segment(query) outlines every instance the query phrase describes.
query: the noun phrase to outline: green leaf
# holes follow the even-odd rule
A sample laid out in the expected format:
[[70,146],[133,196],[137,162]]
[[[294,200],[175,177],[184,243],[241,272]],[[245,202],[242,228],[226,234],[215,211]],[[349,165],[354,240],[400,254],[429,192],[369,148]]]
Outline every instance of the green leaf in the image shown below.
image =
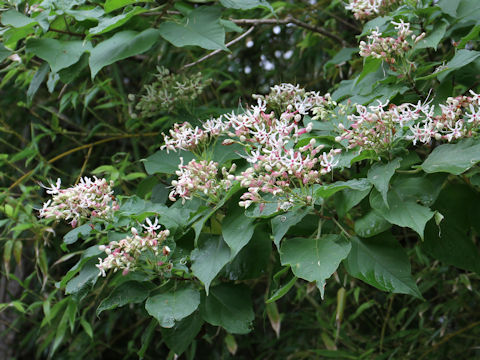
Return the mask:
[[391,177],[394,175],[396,169],[400,167],[401,159],[397,157],[396,159],[386,164],[382,163],[375,163],[369,170],[367,176],[370,181],[381,194],[385,204],[388,209],[389,205],[387,199],[387,194]]
[[92,46],[90,42],[75,40],[67,41],[48,38],[35,39],[31,37],[26,44],[26,51],[31,53],[48,62],[53,72],[57,72],[74,64],[79,60],[83,53],[91,50]]
[[354,229],[356,234],[364,238],[372,237],[385,231],[390,228],[391,228],[391,224],[378,214],[374,211],[369,211],[366,215],[359,219],[355,221]]
[[219,8],[211,6],[202,6],[190,12],[186,18],[179,23],[171,22],[165,22],[161,24],[158,29],[162,37],[177,47],[190,46],[188,45],[197,46],[210,50],[229,50],[225,45],[225,30],[220,21],[221,12]]
[[268,1],[264,0],[220,0],[220,2],[224,7],[229,8],[244,10],[252,9],[258,7],[262,7],[267,8],[272,11],[272,14],[274,11],[272,7]]
[[357,78],[355,83],[357,84],[369,74],[375,72],[381,67],[382,63],[382,59],[378,59],[373,57],[367,57],[364,62],[363,69],[359,76]]
[[421,40],[415,45],[414,49],[433,48],[436,50],[439,43],[443,38],[446,32],[447,26],[448,28],[448,23],[443,23],[435,26],[431,32],[428,32],[428,36]]
[[369,180],[371,179],[353,179],[346,181],[339,181],[326,185],[316,186],[314,190],[315,198],[321,198],[325,199],[331,196],[337,192],[347,188],[359,191],[366,191],[371,189],[372,184]]
[[455,175],[459,175],[466,171],[480,161],[480,140],[471,138],[461,140],[457,143],[453,144],[443,144],[435,148],[420,167],[427,173],[444,172],[450,173]]
[[429,206],[433,205],[437,198],[441,190],[447,175],[443,173],[435,173],[437,174],[417,176],[405,175],[397,176],[392,180],[391,187],[391,191],[395,191],[402,199],[404,201],[408,200],[417,202],[419,201],[422,205]]
[[105,3],[104,8],[107,13],[111,12],[117,9],[119,9],[131,4],[135,4],[147,2],[151,2],[154,0],[107,0]]
[[444,13],[450,16],[456,17],[457,15],[457,9],[461,0],[440,0],[437,5]]
[[147,283],[135,281],[127,281],[116,287],[110,295],[101,302],[96,311],[97,316],[103,311],[113,309],[124,306],[128,304],[135,303],[140,303],[144,301],[149,295],[152,289],[151,283]]
[[235,334],[245,334],[251,331],[251,324],[255,316],[253,312],[249,288],[244,285],[236,285],[228,283],[224,283],[212,288],[210,293],[202,303],[201,310],[201,314],[204,320],[214,326],[222,326],[227,332]]
[[88,65],[89,54],[85,53],[81,56],[81,57],[79,61],[73,65],[67,68],[61,70],[58,74],[59,75],[62,82],[66,83],[66,84],[71,82],[79,76],[80,74]]
[[199,313],[200,312],[194,312],[194,313],[178,322],[176,322],[175,326],[169,329],[167,328],[162,328],[161,331],[162,335],[162,339],[167,344],[168,348],[172,350],[179,356],[184,352],[195,338],[199,332],[204,322]]
[[1,19],[1,21],[2,25],[7,26],[11,26],[15,28],[20,28],[24,27],[28,25],[35,24],[37,23],[37,20],[31,18],[15,10],[11,9],[2,14]]
[[157,173],[166,174],[175,174],[176,171],[179,170],[180,158],[183,158],[184,165],[188,164],[191,160],[195,159],[195,155],[190,152],[182,150],[175,152],[169,150],[168,154],[166,150],[161,150],[156,152],[144,160],[144,164],[147,174],[152,175]]
[[370,204],[377,214],[393,224],[403,227],[407,227],[417,232],[423,241],[425,225],[433,216],[435,213],[428,208],[420,205],[413,201],[408,200],[404,201],[396,192],[392,191],[388,192],[388,202],[391,206],[387,208],[383,199],[378,191],[372,191],[370,198]]
[[96,259],[89,259],[77,276],[75,277],[66,284],[65,293],[68,294],[75,294],[78,298],[82,298],[88,291],[96,282],[98,278],[99,271],[96,265],[99,261]]
[[243,209],[236,204],[228,212],[222,223],[222,235],[224,240],[231,249],[231,258],[234,258],[243,247],[248,244],[254,232],[255,226],[253,225],[254,219],[245,216]]
[[6,58],[12,54],[12,51],[11,51],[4,47],[2,43],[0,43],[0,63],[3,62]]
[[39,88],[45,79],[50,69],[49,65],[47,63],[43,63],[38,69],[29,85],[27,92],[27,103],[30,104]]
[[143,53],[148,50],[157,42],[159,35],[158,29],[147,29],[139,33],[131,30],[118,32],[110,38],[99,43],[96,47],[92,49],[89,61],[92,80],[102,68],[115,62],[135,55]]
[[111,18],[107,17],[100,19],[99,24],[95,27],[90,28],[88,32],[88,37],[103,34],[113,30],[121,26],[131,19],[134,16],[144,12],[149,11],[141,7],[134,7],[133,9],[125,13]]
[[87,236],[91,233],[92,229],[91,225],[89,224],[84,224],[70,231],[64,236],[63,240],[65,244],[69,245],[75,243],[78,239],[79,234],[83,237]]
[[231,257],[230,249],[220,236],[207,236],[199,238],[198,247],[191,252],[192,267],[193,274],[202,281],[202,282],[208,295],[210,285],[212,281],[216,276],[229,261]]
[[284,285],[277,289],[269,299],[265,301],[267,304],[278,300],[288,293],[291,288],[293,287],[296,282],[297,278],[295,275],[294,277]]
[[473,27],[473,29],[472,27],[469,33],[461,39],[457,46],[457,48],[461,49],[465,48],[466,44],[470,41],[473,40],[477,40],[480,34],[480,24],[478,24]]
[[445,79],[448,74],[455,70],[462,68],[477,59],[480,55],[480,51],[476,51],[463,49],[459,49],[456,53],[454,57],[445,65],[447,70],[442,72],[438,74],[438,79],[441,83]]
[[335,56],[325,63],[324,68],[325,69],[326,69],[334,65],[339,65],[346,62],[347,61],[351,60],[353,54],[357,53],[359,50],[359,48],[342,48]]
[[325,282],[337,269],[341,261],[346,258],[352,245],[342,236],[330,234],[331,235],[325,235],[318,239],[300,238],[287,239],[282,244],[280,253],[280,257],[282,265],[290,265],[293,272],[296,276],[310,282],[316,281],[323,298]]
[[479,193],[471,189],[468,185],[452,184],[445,188],[440,194],[439,198],[435,204],[435,209],[439,211],[444,217],[443,221],[438,226],[432,222],[427,225],[425,233],[425,240],[422,244],[423,249],[437,259],[446,264],[452,265],[462,269],[475,272],[480,273],[480,253],[478,247],[472,239],[472,227],[478,226],[478,218],[480,199]]
[[97,21],[103,16],[105,12],[102,8],[97,6],[97,7],[87,10],[66,10],[65,13],[73,17],[78,21],[93,20],[97,20]]
[[360,239],[354,236],[351,240],[352,247],[350,253],[344,262],[345,267],[349,274],[381,290],[396,293],[409,294],[422,299],[421,294],[414,280],[411,275],[411,269],[408,257],[404,250],[398,243],[396,239],[389,233],[385,233],[369,239]]
[[371,187],[370,188],[363,190],[344,189],[336,194],[334,199],[335,203],[335,207],[339,217],[344,217],[353,207],[357,205],[370,193]]
[[278,215],[271,220],[272,232],[273,238],[275,244],[279,249],[280,242],[290,228],[300,222],[312,209],[308,207],[303,207],[299,209],[293,209],[283,214]]
[[175,289],[172,289],[165,293],[153,296],[148,298],[145,305],[145,308],[150,315],[157,319],[162,327],[171,328],[175,325],[175,322],[184,319],[195,311],[198,307],[200,303],[200,292],[192,285],[186,285],[184,286],[179,286]]
[[222,272],[221,278],[225,273],[225,277],[231,280],[240,280],[255,279],[263,275],[268,267],[272,248],[270,237],[270,232],[268,227],[265,225],[256,228],[251,241],[244,247],[243,247],[230,263],[227,263]]

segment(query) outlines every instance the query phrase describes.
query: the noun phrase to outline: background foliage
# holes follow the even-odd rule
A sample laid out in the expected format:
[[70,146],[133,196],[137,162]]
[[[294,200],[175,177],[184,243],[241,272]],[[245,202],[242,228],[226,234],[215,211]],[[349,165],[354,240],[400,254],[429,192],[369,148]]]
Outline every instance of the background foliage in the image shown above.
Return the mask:
[[[1,1],[0,96],[1,252],[4,258],[0,286],[0,351],[7,358],[176,358],[200,358],[279,359],[338,358],[342,359],[451,358],[470,359],[478,357],[479,313],[478,189],[478,138],[447,145],[434,141],[422,148],[403,143],[378,162],[378,154],[367,153],[333,177],[331,182],[360,179],[360,183],[321,188],[318,196],[328,205],[322,232],[335,238],[322,238],[323,259],[313,257],[319,215],[301,211],[246,217],[237,205],[238,194],[225,199],[212,211],[196,202],[168,202],[168,188],[180,155],[158,151],[165,133],[175,122],[196,124],[213,116],[247,107],[253,93],[267,94],[270,86],[286,81],[322,93],[331,92],[335,102],[367,104],[388,100],[395,104],[421,101],[442,104],[447,98],[478,90],[480,6],[477,0],[399,1],[369,21],[355,19],[341,1],[304,1],[224,0],[216,1],[46,0],[42,1]],[[129,225],[155,214],[174,234],[169,241],[175,270],[166,277],[149,278],[149,273],[111,274],[106,279],[97,277],[98,243],[106,243]],[[66,223],[38,220],[38,210],[48,196],[40,186],[61,176],[64,184],[75,184],[83,175],[95,175],[115,181],[115,193],[122,204],[118,222],[93,231],[88,225],[72,230]],[[426,31],[426,36],[408,55],[407,67],[393,70],[377,59],[359,57],[358,44],[373,28],[392,33],[391,20],[409,21],[417,34]],[[332,243],[345,250],[329,273],[301,272],[296,263],[332,262]],[[334,134],[320,127],[314,129],[315,136],[334,143]],[[323,299],[313,281],[328,278]],[[168,310],[163,304],[173,296],[180,302]],[[345,240],[335,222],[353,237]],[[385,208],[384,199],[400,208]],[[243,248],[244,233],[252,234]]]

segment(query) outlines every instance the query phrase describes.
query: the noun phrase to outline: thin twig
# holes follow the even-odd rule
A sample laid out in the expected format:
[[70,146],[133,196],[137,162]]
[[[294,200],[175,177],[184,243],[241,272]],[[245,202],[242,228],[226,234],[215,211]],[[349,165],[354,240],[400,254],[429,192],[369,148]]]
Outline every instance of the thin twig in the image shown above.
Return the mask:
[[[105,139],[99,140],[93,143],[83,145],[69,150],[48,160],[46,163],[51,164],[62,158],[71,154],[78,151],[89,148],[94,146],[113,141],[127,138],[140,137],[144,136],[146,137],[155,136],[159,134],[159,132],[153,132],[155,133],[135,134],[127,134],[109,138]],[[11,185],[8,189],[10,191],[21,183],[32,174],[34,170],[30,170],[30,171],[26,173]]]
[[78,184],[84,172],[89,159],[93,148],[93,146],[91,147],[89,147],[88,151],[81,169],[76,181],[75,184]]
[[479,325],[480,325],[480,321],[479,321],[472,323],[467,326],[452,333],[446,336],[440,341],[431,348],[422,354],[418,359],[420,360],[422,359],[431,352],[435,350],[440,346],[451,339],[452,338],[470,329]]
[[[204,61],[217,54],[221,52],[223,50],[215,50],[210,53],[206,55],[194,62],[184,65],[181,70],[183,70],[196,65],[199,63]],[[226,48],[232,45],[241,40],[251,33],[254,30],[255,26],[251,26],[249,29],[238,37],[226,44]]]
[[291,16],[287,16],[286,18],[282,19],[229,19],[233,22],[238,25],[259,25],[266,24],[277,25],[288,24],[290,23],[309,30],[313,32],[319,33],[336,41],[341,43],[343,46],[348,44],[340,37],[336,35],[321,27],[316,26],[308,24],[302,21]]
[[383,352],[383,343],[385,335],[386,328],[388,321],[389,320],[393,302],[394,297],[393,293],[390,297],[388,306],[387,313],[382,326],[381,333],[379,348],[381,354],[382,350]]

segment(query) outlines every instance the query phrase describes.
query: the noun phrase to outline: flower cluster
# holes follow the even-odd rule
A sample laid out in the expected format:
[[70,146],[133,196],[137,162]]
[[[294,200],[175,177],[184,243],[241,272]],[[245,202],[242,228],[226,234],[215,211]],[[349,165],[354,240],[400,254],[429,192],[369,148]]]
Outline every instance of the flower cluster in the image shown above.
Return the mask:
[[218,200],[218,195],[229,189],[232,186],[231,175],[235,170],[235,164],[228,170],[224,167],[222,170],[223,179],[218,179],[218,163],[204,160],[200,161],[192,160],[186,165],[183,164],[183,159],[181,156],[180,161],[179,170],[176,170],[177,180],[172,181],[172,189],[169,196],[170,201],[176,201],[176,197],[182,198],[182,204],[187,200],[191,200],[194,193],[200,196],[206,196],[213,200]]
[[156,79],[150,84],[145,86],[146,94],[141,96],[135,108],[141,112],[141,117],[152,117],[163,111],[172,111],[174,108],[190,102],[196,99],[211,82],[209,79],[204,79],[200,73],[191,75],[179,74],[173,74],[167,69],[163,67],[157,67],[158,73],[155,75]]
[[[267,96],[256,95],[257,104],[249,107],[243,114],[226,114],[219,119],[211,120],[203,125],[203,129],[194,128],[187,124],[177,125],[170,132],[170,136],[165,138],[164,148],[168,150],[183,149],[193,149],[201,142],[213,136],[223,135],[227,137],[223,142],[224,146],[234,143],[244,146],[245,152],[244,157],[251,166],[239,175],[234,174],[234,165],[229,171],[222,169],[223,180],[218,180],[218,163],[193,160],[185,166],[182,161],[177,172],[178,178],[172,182],[173,189],[170,194],[171,201],[177,198],[190,199],[194,193],[212,194],[215,199],[219,193],[230,187],[234,180],[249,190],[242,195],[240,205],[246,207],[254,203],[266,203],[262,194],[270,194],[276,197],[279,208],[285,209],[297,203],[311,203],[310,185],[322,182],[321,177],[330,172],[339,163],[334,158],[341,150],[332,150],[322,153],[323,145],[316,146],[316,139],[311,139],[300,147],[299,140],[313,129],[313,123],[303,124],[304,116],[313,114],[318,118],[324,118],[328,108],[336,105],[328,94],[324,96],[314,92],[307,92],[299,87],[289,84],[282,84],[271,88],[271,92]],[[282,111],[277,113],[268,109],[282,107]]]
[[390,149],[396,140],[407,140],[412,141],[414,146],[418,143],[428,144],[434,139],[438,141],[444,140],[450,142],[457,139],[476,135],[480,129],[480,96],[470,89],[470,96],[449,97],[444,104],[439,105],[441,111],[439,115],[435,115],[435,106],[420,102],[416,104],[406,103],[399,105],[391,105],[387,108],[388,103],[368,106],[356,105],[357,113],[347,117],[350,123],[348,127],[342,124],[338,125],[341,135],[336,138],[337,141],[348,140],[348,148],[360,148],[364,150],[373,150],[377,152],[382,152]]
[[397,32],[397,37],[382,37],[382,33],[378,31],[378,27],[367,36],[368,42],[361,41],[359,46],[360,50],[360,55],[364,57],[372,57],[384,60],[386,62],[392,65],[396,63],[396,57],[401,57],[412,48],[412,44],[407,40],[410,38],[414,44],[416,43],[425,37],[425,32],[417,36],[411,31],[409,23],[404,23],[402,19],[400,22],[391,22]]
[[[169,230],[157,231],[161,228],[156,218],[153,224],[147,217],[146,221],[147,225],[141,225],[145,230],[141,235],[136,228],[132,227],[131,230],[132,235],[125,238],[119,241],[113,241],[106,245],[99,245],[100,250],[104,251],[108,255],[103,259],[98,257],[99,263],[96,265],[100,272],[98,276],[106,276],[106,271],[113,268],[114,272],[121,270],[124,276],[130,271],[135,269],[139,258],[142,253],[149,250],[152,251],[155,256],[159,256],[159,250],[160,246],[163,242],[170,234]],[[165,256],[169,254],[170,250],[168,246],[163,246],[162,253]]]
[[107,219],[111,217],[114,211],[118,210],[119,206],[115,200],[112,188],[114,182],[103,179],[83,177],[77,185],[66,189],[60,189],[61,181],[59,178],[55,185],[51,184],[49,187],[42,186],[47,189],[47,193],[53,195],[52,199],[44,203],[39,215],[40,217],[70,220],[71,227],[76,227],[82,219],[100,218]]
[[359,20],[365,19],[375,15],[379,14],[385,10],[389,6],[396,2],[396,0],[349,0],[349,4],[345,5],[345,9],[353,12],[355,18]]
[[299,87],[300,86],[287,83],[282,83],[282,84],[274,86],[270,88],[270,93],[266,95],[253,94],[253,99],[264,101],[269,107],[279,111],[282,111],[290,106],[295,111],[302,115],[306,115],[312,108],[319,107],[324,107],[332,105],[333,101],[331,99],[330,94],[320,95],[320,93],[312,91],[308,92],[304,89]]

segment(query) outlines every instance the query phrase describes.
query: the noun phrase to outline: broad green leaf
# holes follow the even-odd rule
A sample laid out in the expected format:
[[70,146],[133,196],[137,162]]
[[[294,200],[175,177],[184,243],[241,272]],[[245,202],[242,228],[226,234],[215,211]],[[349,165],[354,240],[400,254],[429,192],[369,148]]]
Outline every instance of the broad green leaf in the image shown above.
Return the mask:
[[225,273],[225,277],[231,280],[240,280],[255,279],[265,274],[269,264],[272,248],[269,228],[265,225],[263,226],[257,226],[250,242],[238,252],[231,262],[226,264],[220,276],[223,278]]
[[143,53],[151,48],[157,41],[159,37],[159,32],[155,29],[147,29],[139,33],[131,30],[119,32],[107,39],[99,43],[96,47],[92,49],[89,61],[92,80],[102,68],[115,62],[129,57]]
[[78,62],[72,65],[67,68],[61,70],[58,74],[60,77],[61,81],[67,84],[76,79],[80,74],[88,65],[89,54],[88,53],[84,53]]
[[374,236],[379,234],[391,228],[391,224],[378,214],[374,211],[371,211],[361,218],[356,220],[354,227],[355,233],[361,237],[366,238]]
[[230,250],[224,241],[221,236],[208,236],[200,237],[197,248],[192,251],[191,256],[193,274],[202,281],[202,282],[208,295],[210,283],[222,269],[230,260],[231,254]]
[[446,14],[450,16],[456,17],[457,13],[457,9],[461,0],[440,0],[437,4],[438,7]]
[[148,10],[141,7],[134,7],[133,9],[123,14],[112,17],[105,17],[100,19],[99,24],[95,27],[90,28],[88,32],[88,37],[103,34],[113,30],[121,26],[131,19],[134,16],[147,11]]
[[443,221],[437,227],[432,221],[427,225],[425,236],[425,240],[422,244],[423,248],[434,257],[446,264],[452,265],[459,268],[480,273],[480,252],[477,245],[472,239],[472,227],[478,226],[478,205],[480,202],[480,196],[478,192],[465,185],[455,184],[447,187],[442,191],[435,205],[435,209],[439,211],[444,217]]
[[110,310],[115,308],[124,306],[128,304],[136,303],[140,303],[144,301],[149,295],[152,288],[151,284],[142,282],[134,281],[127,281],[116,287],[110,295],[101,302],[96,311],[97,317],[103,310]]
[[373,57],[367,57],[364,62],[363,69],[359,76],[358,76],[356,80],[356,84],[357,84],[369,74],[375,72],[381,67],[382,63],[382,59],[378,59]]
[[312,238],[295,238],[285,240],[282,244],[280,252],[280,257],[282,265],[290,265],[294,274],[298,277],[311,282],[316,281],[323,298],[325,282],[337,269],[341,261],[346,258],[352,245],[342,236],[329,234],[331,235],[325,235],[318,239]]
[[448,74],[455,70],[462,68],[477,59],[480,55],[480,51],[476,51],[463,49],[459,49],[455,55],[445,66],[447,70],[442,72],[438,74],[438,79],[441,83],[445,79]]
[[352,208],[360,203],[370,192],[371,188],[364,190],[355,190],[347,188],[337,193],[334,198],[336,211],[339,217],[344,217]]
[[370,194],[370,203],[373,209],[376,211],[377,215],[381,216],[390,223],[403,227],[407,227],[417,232],[423,241],[425,225],[433,216],[435,213],[428,208],[420,205],[414,201],[408,200],[404,201],[398,194],[392,191],[388,192],[388,202],[391,206],[387,208],[381,194],[375,190]]
[[[81,270],[86,263],[92,260],[94,263],[98,262],[97,257],[104,252],[100,250],[98,245],[94,245],[86,249],[82,254],[80,259],[67,273],[62,279],[58,285],[61,288],[65,287],[70,280]],[[97,277],[99,272],[97,268]]]
[[471,138],[462,140],[454,144],[444,144],[436,147],[423,163],[421,166],[424,171],[428,173],[443,172],[459,175],[466,171],[480,161],[480,140]]
[[461,39],[457,46],[457,48],[461,49],[465,48],[465,46],[469,41],[473,40],[477,40],[480,34],[480,24],[478,24],[473,27],[473,29],[472,27],[469,33]]
[[107,0],[105,3],[104,8],[106,13],[108,13],[114,11],[114,10],[122,8],[128,5],[142,3],[148,2],[152,2],[154,0]]
[[239,144],[226,145],[222,145],[222,138],[217,140],[217,141],[213,149],[212,157],[212,161],[216,162],[221,166],[226,162],[231,160],[238,159],[242,156],[240,155],[246,151],[243,146]]
[[419,202],[423,205],[430,206],[435,202],[441,190],[447,175],[443,173],[436,173],[431,175],[426,175],[416,176],[406,175],[396,176],[391,183],[391,190],[398,194],[403,201],[410,201]]
[[229,283],[225,283],[211,288],[210,295],[206,296],[201,306],[201,314],[204,320],[214,326],[222,326],[228,332],[234,334],[245,334],[251,331],[251,324],[255,317],[252,306],[249,288],[244,285],[236,285]]
[[91,224],[85,224],[80,226],[79,226],[70,231],[64,236],[63,240],[65,244],[69,245],[75,243],[78,239],[79,234],[83,237],[88,236],[92,230]]
[[315,198],[327,198],[331,196],[337,192],[347,188],[359,191],[365,191],[370,190],[372,186],[371,179],[354,179],[346,181],[339,181],[326,185],[316,186],[314,190]]
[[385,204],[388,209],[389,204],[387,200],[387,194],[389,187],[389,183],[391,178],[394,174],[396,169],[400,167],[401,159],[397,157],[396,159],[386,164],[382,163],[375,163],[369,170],[367,176],[370,181],[381,194]]
[[2,43],[0,41],[0,63],[4,61],[6,58],[12,54],[12,51],[11,51],[4,47]]
[[275,244],[279,249],[280,242],[290,228],[300,222],[312,209],[308,207],[304,207],[302,208],[292,209],[286,213],[278,215],[271,220],[272,232],[273,238]]
[[414,280],[411,275],[411,269],[409,259],[403,248],[399,244],[397,240],[389,233],[385,233],[369,239],[360,239],[354,236],[351,240],[352,247],[350,253],[344,262],[344,264],[349,274],[381,290],[396,293],[410,294],[421,299],[421,294]]
[[2,25],[7,26],[11,26],[15,28],[20,28],[24,27],[28,25],[34,24],[38,23],[36,22],[38,21],[25,15],[15,10],[11,9],[2,14],[1,17],[1,21]]
[[180,286],[165,293],[156,295],[148,298],[145,305],[145,308],[150,315],[157,319],[162,327],[171,328],[175,325],[175,322],[184,319],[195,311],[198,307],[200,303],[200,292],[192,285],[186,285],[184,286]]
[[102,8],[97,6],[97,7],[87,10],[66,10],[65,13],[73,17],[78,21],[93,20],[97,20],[97,21],[103,16],[105,12]]
[[39,68],[32,79],[32,80],[29,85],[27,92],[27,103],[30,104],[41,85],[45,79],[50,69],[49,65],[45,61]]
[[96,265],[99,261],[96,259],[89,259],[80,271],[78,275],[71,280],[66,284],[65,293],[68,294],[72,294],[76,295],[79,299],[83,298],[89,290],[96,282],[98,278],[99,271]]
[[245,10],[252,9],[258,7],[263,7],[267,8],[273,12],[273,8],[267,0],[220,0],[220,2],[224,7],[229,8]]
[[448,24],[444,22],[444,23],[435,26],[431,32],[428,32],[428,36],[421,40],[415,45],[414,49],[433,48],[436,50],[439,43],[443,38],[445,34]]
[[33,24],[21,28],[15,29],[17,28],[10,29],[6,31],[2,34],[2,39],[3,43],[6,48],[11,50],[15,50],[18,42],[34,32],[35,30]]
[[158,29],[161,35],[175,46],[180,47],[192,45],[201,47],[205,49],[214,50],[229,50],[225,45],[225,30],[220,21],[221,12],[219,8],[210,6],[202,6],[190,12],[186,18],[179,23],[171,22],[163,22]]
[[360,48],[342,48],[335,56],[325,63],[324,68],[325,70],[329,67],[334,65],[338,65],[344,63],[352,58],[352,55],[358,52]]
[[188,164],[191,160],[195,159],[195,155],[192,153],[187,151],[179,150],[176,152],[163,150],[159,150],[145,159],[144,164],[147,174],[152,175],[157,173],[168,174],[175,174],[176,171],[179,170],[180,158],[183,158],[183,163],[184,165]]
[[67,41],[48,38],[35,39],[33,38],[27,41],[26,46],[26,51],[31,53],[48,62],[53,72],[57,72],[74,64],[79,60],[83,53],[91,50],[92,46],[90,42],[75,40]]
[[176,322],[175,326],[171,328],[162,328],[161,331],[162,335],[162,339],[167,344],[168,348],[172,350],[179,356],[184,352],[195,338],[199,332],[204,322],[199,313],[200,312],[194,312],[194,313],[178,322]]
[[222,235],[224,240],[231,249],[231,258],[234,258],[243,247],[248,244],[254,232],[255,226],[253,225],[254,219],[245,216],[243,209],[236,204],[233,208],[229,208],[227,214],[222,223]]

